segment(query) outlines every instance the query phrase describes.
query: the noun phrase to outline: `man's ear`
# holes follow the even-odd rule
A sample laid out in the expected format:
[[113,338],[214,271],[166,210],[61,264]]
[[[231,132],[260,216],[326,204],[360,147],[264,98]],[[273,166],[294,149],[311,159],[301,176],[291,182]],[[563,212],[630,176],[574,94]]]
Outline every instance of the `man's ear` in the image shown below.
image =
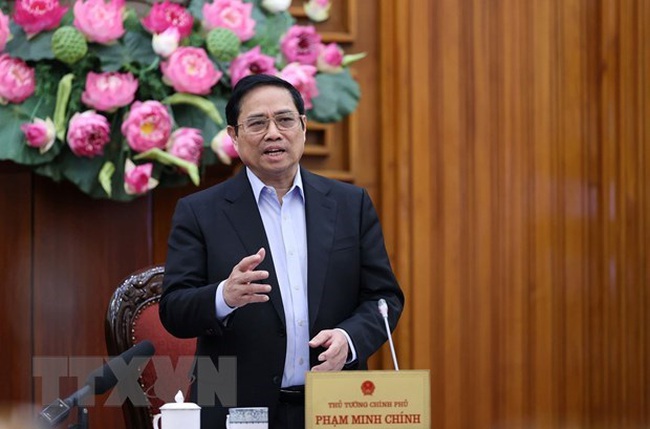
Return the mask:
[[227,132],[234,144],[236,148],[237,146],[237,133],[234,126],[228,125],[227,128]]

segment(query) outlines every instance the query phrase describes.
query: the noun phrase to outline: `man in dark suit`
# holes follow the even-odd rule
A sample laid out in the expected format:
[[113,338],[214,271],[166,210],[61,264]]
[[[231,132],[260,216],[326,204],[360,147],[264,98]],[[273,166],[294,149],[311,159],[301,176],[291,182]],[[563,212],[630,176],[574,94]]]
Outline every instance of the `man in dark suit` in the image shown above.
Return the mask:
[[[270,429],[304,428],[304,381],[306,371],[334,371],[366,368],[366,361],[388,338],[376,303],[383,297],[389,305],[389,322],[393,330],[402,311],[404,298],[390,266],[378,217],[367,192],[358,187],[315,175],[300,167],[306,136],[306,119],[303,101],[298,91],[286,81],[269,75],[254,75],[243,79],[237,84],[226,108],[228,131],[246,168],[230,180],[179,200],[174,214],[170,236],[160,313],[163,324],[174,335],[180,337],[198,337],[197,356],[209,356],[217,366],[219,357],[235,356],[237,360],[237,407],[264,406],[269,408]],[[217,405],[202,407],[202,428],[223,428],[227,410],[217,400]]]

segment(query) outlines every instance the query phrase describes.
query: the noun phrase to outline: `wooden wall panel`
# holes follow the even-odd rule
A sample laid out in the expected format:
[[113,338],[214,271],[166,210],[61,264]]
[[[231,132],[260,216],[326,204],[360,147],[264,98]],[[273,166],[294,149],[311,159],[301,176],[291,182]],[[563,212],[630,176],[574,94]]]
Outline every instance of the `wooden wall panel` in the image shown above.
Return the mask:
[[31,252],[32,234],[31,226],[32,212],[32,180],[30,174],[26,169],[4,162],[0,162],[0,232],[2,243],[0,247],[0,319],[0,334],[4,351],[0,355],[0,365],[3,369],[3,382],[0,391],[0,411],[8,404],[28,403],[32,401],[32,379],[31,366],[32,344],[31,340],[32,328],[31,306],[32,290]]
[[[1,294],[0,331],[3,347],[1,362],[4,372],[3,382],[0,386],[0,414],[5,417],[11,408],[31,403],[31,409],[15,408],[28,417],[54,398],[44,398],[42,380],[34,375],[32,358],[45,357],[71,358],[85,356],[106,357],[103,325],[109,299],[122,278],[136,269],[151,263],[150,203],[147,197],[128,204],[89,199],[70,184],[58,184],[33,174],[26,168],[3,162],[0,166],[0,233],[3,239],[0,248],[0,271],[3,285]],[[121,408],[96,406],[90,409],[91,425],[98,427],[122,427],[123,421]],[[60,378],[58,396],[67,397],[78,388],[76,378]],[[97,398],[96,404],[101,405],[105,398]],[[74,422],[77,416],[71,416],[68,423]]]
[[[649,185],[648,83],[650,8],[641,0],[557,0],[545,2],[458,0],[410,1],[398,6],[392,1],[381,2],[382,37],[383,157],[382,163],[383,211],[392,256],[408,295],[407,312],[398,330],[399,355],[412,368],[431,368],[433,428],[641,428],[650,425],[648,302]],[[393,147],[397,137],[405,147]]]
[[[110,298],[122,279],[134,271],[151,264],[151,241],[149,223],[149,198],[142,198],[127,204],[103,200],[95,200],[81,193],[70,184],[57,184],[48,179],[35,176],[33,231],[35,238],[33,248],[33,356],[71,357],[76,356],[107,356],[104,333],[104,320]],[[101,406],[106,398],[99,398],[95,402],[96,406],[89,408],[90,425],[94,427],[121,427],[123,423],[122,408]],[[65,397],[77,389],[76,380],[63,380],[60,395]],[[37,388],[33,397],[37,404],[43,403],[41,393]]]

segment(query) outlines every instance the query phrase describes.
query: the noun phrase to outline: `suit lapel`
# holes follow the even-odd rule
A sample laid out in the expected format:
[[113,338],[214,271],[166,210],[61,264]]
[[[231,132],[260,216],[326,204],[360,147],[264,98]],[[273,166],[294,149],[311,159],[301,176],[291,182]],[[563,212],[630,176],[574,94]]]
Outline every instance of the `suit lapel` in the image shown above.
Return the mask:
[[301,173],[305,190],[307,239],[308,255],[308,299],[310,328],[317,318],[319,306],[324,289],[330,253],[334,236],[337,205],[335,200],[327,196],[329,189],[329,184],[303,169]]
[[225,213],[242,242],[248,255],[255,254],[262,246],[266,251],[266,256],[257,269],[269,271],[268,284],[272,285],[272,289],[269,295],[270,300],[282,322],[286,326],[284,313],[279,286],[268,241],[257,205],[244,168],[240,172],[232,181],[225,198],[230,205],[226,205]]

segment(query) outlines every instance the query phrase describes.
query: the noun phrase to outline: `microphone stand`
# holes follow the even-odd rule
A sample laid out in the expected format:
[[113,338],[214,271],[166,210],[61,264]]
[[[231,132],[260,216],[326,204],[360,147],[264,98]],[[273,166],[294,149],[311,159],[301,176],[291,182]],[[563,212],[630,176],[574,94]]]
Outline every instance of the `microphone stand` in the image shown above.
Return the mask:
[[89,416],[88,409],[84,406],[78,406],[77,423],[69,425],[69,429],[88,429]]
[[[77,418],[77,423],[69,425],[69,429],[88,429],[89,417],[88,408],[80,404],[84,398],[92,393],[96,394],[102,394],[111,389],[118,383],[118,377],[128,375],[123,373],[114,374],[111,364],[121,361],[125,364],[130,363],[135,356],[148,358],[155,353],[155,349],[150,341],[147,340],[132,347],[93,372],[89,375],[85,385],[80,389],[64,400],[58,399],[47,406],[39,413],[39,427],[44,428],[54,428],[66,420],[73,407],[77,407],[78,411]],[[94,381],[97,380],[98,384]]]
[[389,324],[388,321],[388,306],[386,301],[383,298],[378,301],[378,308],[381,315],[384,321],[385,328],[386,330],[392,357],[394,365],[395,371],[399,371],[399,368],[396,355]]

